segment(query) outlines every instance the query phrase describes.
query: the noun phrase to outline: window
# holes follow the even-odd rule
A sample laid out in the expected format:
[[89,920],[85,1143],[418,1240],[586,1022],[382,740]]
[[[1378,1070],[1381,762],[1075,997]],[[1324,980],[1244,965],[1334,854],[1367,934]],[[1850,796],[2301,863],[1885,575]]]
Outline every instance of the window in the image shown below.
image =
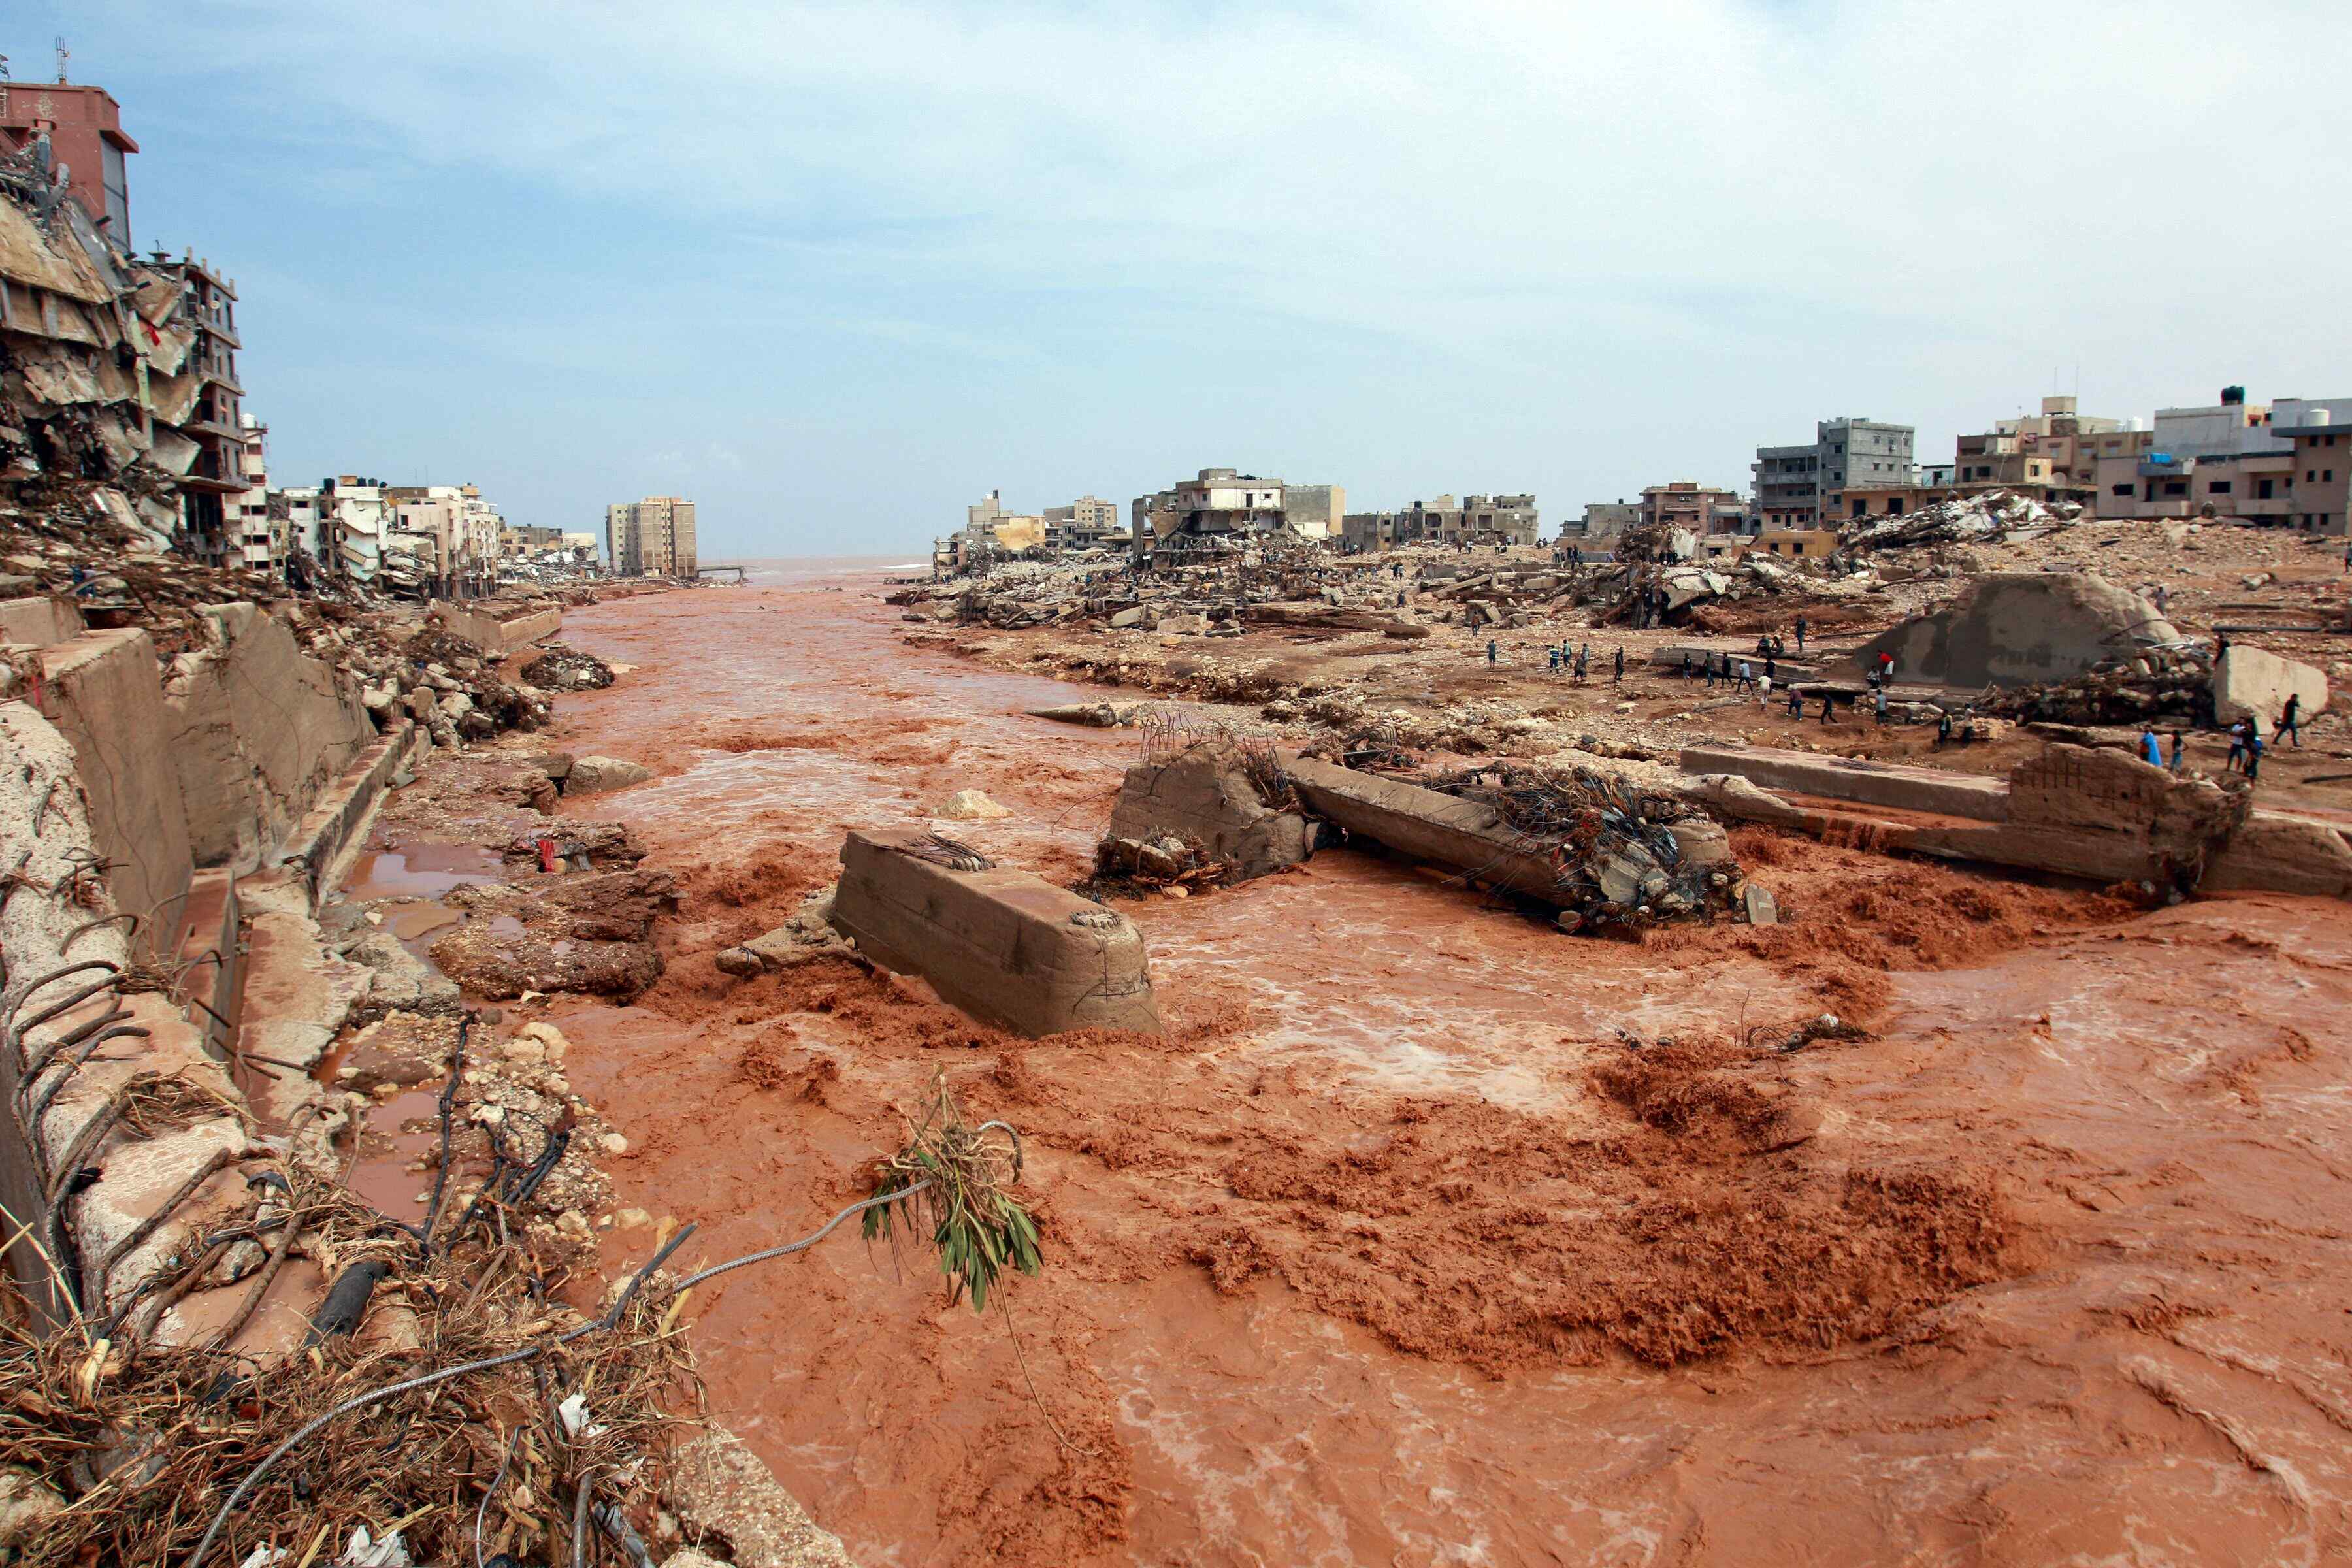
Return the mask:
[[2121,497],[2129,497],[2133,491],[2133,487],[2127,483],[2111,485],[2111,494]]
[[2208,493],[2213,495],[2226,495],[2232,492],[2232,480],[2217,479],[2209,481]]
[[2328,483],[2333,483],[2333,468],[2322,470],[2322,482]]
[[2165,482],[2164,492],[2167,496],[2185,496],[2188,491],[2188,483],[2183,480],[2172,480]]
[[2273,481],[2269,478],[2257,479],[2256,500],[2267,500],[2273,499]]

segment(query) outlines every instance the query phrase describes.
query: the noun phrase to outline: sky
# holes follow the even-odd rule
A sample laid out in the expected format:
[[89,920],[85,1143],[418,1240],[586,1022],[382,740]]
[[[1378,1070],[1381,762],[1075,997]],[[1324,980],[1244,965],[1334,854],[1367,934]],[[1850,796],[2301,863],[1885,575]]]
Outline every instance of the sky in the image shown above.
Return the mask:
[[607,502],[672,493],[698,501],[704,560],[919,550],[992,488],[1023,510],[1096,493],[1121,503],[1212,465],[1345,488],[1351,511],[1471,491],[1535,491],[1546,523],[1675,479],[1747,489],[1755,447],[1810,441],[1816,420],[1847,415],[1916,424],[1922,460],[1948,460],[1954,437],[2073,393],[2085,413],[2143,417],[2244,384],[2252,397],[2352,395],[2352,319],[2336,296],[2352,243],[2352,166],[2340,155],[2352,5],[2285,0],[2244,8],[2162,0],[1661,0],[986,3],[416,0],[16,0],[0,13],[0,47],[17,82],[52,79],[61,34],[72,79],[107,87],[142,151],[130,162],[134,239],[205,256],[237,282],[246,407],[268,424],[274,483],[352,472],[404,483],[478,483],[515,523],[600,531]]

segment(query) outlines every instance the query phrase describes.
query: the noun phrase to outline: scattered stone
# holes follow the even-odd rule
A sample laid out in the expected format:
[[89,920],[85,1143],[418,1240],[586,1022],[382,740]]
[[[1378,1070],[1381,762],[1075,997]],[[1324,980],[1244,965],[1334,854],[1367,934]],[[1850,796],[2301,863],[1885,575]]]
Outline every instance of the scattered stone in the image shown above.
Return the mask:
[[1750,881],[1742,888],[1742,899],[1750,925],[1768,926],[1779,923],[1779,913],[1776,898],[1769,889]]
[[936,818],[947,820],[979,820],[1009,817],[1013,813],[977,789],[964,789],[954,794],[933,813]]

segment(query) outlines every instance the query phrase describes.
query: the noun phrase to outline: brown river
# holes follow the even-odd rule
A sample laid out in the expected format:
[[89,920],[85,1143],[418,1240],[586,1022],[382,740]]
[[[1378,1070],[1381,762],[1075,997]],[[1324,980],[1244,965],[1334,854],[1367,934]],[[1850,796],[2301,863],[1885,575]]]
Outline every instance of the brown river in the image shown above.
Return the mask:
[[[688,1306],[711,1405],[864,1564],[2328,1563],[2352,1553],[2352,924],[2337,906],[2260,897],[2158,910],[1743,831],[1741,856],[1779,888],[1787,924],[1654,933],[1643,944],[1574,938],[1410,866],[1349,850],[1213,897],[1129,906],[1148,936],[1168,1037],[1090,1034],[1024,1043],[971,1024],[921,987],[828,965],[745,982],[719,974],[712,952],[782,921],[830,868],[845,828],[916,823],[957,789],[982,789],[1013,815],[942,828],[1062,883],[1082,876],[1138,736],[1029,719],[1024,710],[1096,695],[911,645],[875,572],[819,563],[761,573],[750,586],[646,596],[566,613],[565,641],[635,668],[609,690],[563,698],[554,744],[645,762],[656,780],[562,810],[628,822],[683,886],[663,981],[630,1007],[559,1003],[577,1082],[627,1137],[615,1205],[700,1226],[682,1261],[718,1259],[801,1234],[850,1199],[940,1068],[971,1111],[1022,1127],[1047,1266],[982,1316],[945,1305],[935,1271],[845,1233],[801,1258],[730,1276]],[[1757,1053],[1744,1031],[1832,1009],[1868,1026],[1870,1038]],[[608,1232],[613,1270],[652,1250],[650,1228]]]

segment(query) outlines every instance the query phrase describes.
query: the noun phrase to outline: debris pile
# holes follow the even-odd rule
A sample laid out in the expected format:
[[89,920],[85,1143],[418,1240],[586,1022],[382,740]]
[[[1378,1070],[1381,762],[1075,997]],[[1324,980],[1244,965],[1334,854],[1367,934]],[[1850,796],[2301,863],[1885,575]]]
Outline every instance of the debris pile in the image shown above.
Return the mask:
[[1728,913],[1743,903],[1742,876],[1725,829],[1698,806],[1674,795],[1644,789],[1591,769],[1559,770],[1501,764],[1419,781],[1434,791],[1489,805],[1507,826],[1549,856],[1558,882],[1559,924],[1566,931],[1625,927]]
[[2013,491],[1995,490],[1933,503],[1909,514],[1854,520],[1839,530],[1842,550],[1902,549],[1926,545],[2004,542],[2010,535],[2071,523],[2082,517],[2083,508],[2075,502],[2062,502],[2051,507]]
[[541,690],[557,693],[609,688],[615,678],[610,666],[599,658],[560,643],[548,643],[541,656],[523,667],[521,673],[525,680]]

